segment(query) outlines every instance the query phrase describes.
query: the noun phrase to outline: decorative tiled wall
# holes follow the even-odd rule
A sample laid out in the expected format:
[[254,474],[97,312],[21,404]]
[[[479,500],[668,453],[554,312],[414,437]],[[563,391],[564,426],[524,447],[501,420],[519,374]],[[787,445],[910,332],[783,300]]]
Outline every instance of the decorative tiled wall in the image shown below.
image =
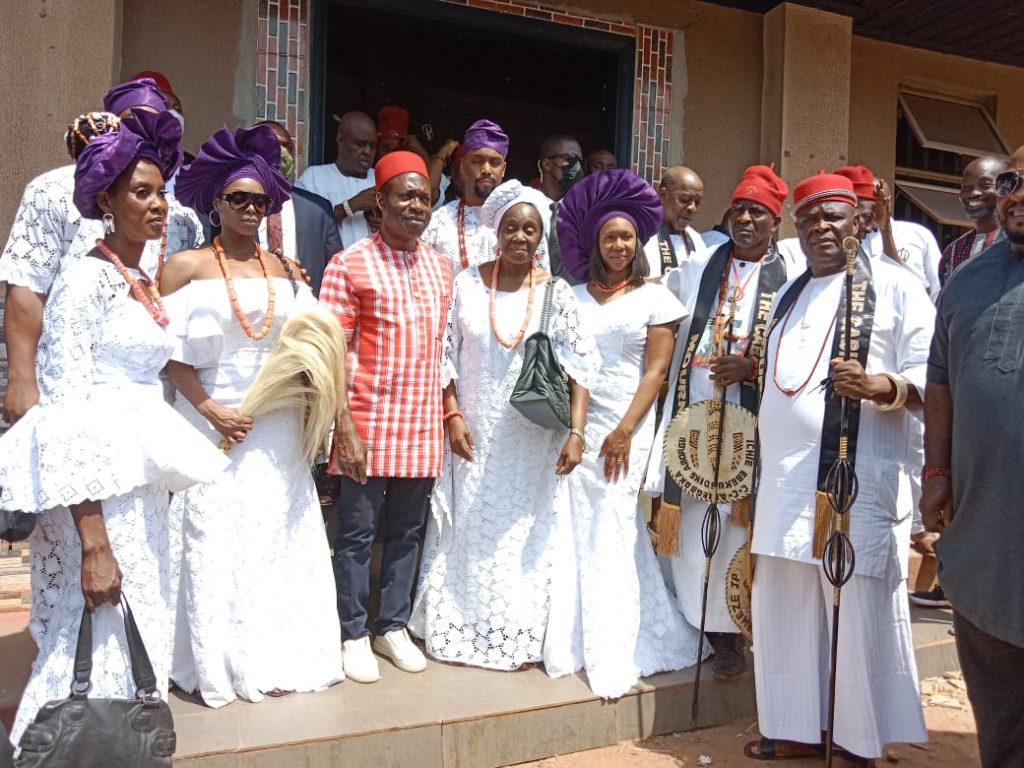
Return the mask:
[[285,125],[295,140],[298,159],[305,157],[307,110],[307,59],[309,48],[309,0],[259,0],[257,51],[257,96],[256,100],[257,118],[274,120]]
[[641,26],[636,29],[636,63],[634,95],[632,165],[637,172],[653,182],[659,179],[662,171],[669,163],[670,134],[671,130],[671,81],[673,46],[673,34],[667,30]]
[[633,141],[631,151],[631,165],[637,173],[653,181],[660,178],[662,169],[668,164],[671,128],[671,81],[673,37],[671,31],[622,21],[588,16],[567,12],[561,8],[527,0],[443,0],[452,3],[555,23],[598,30],[633,37],[636,42],[636,54],[633,119]]

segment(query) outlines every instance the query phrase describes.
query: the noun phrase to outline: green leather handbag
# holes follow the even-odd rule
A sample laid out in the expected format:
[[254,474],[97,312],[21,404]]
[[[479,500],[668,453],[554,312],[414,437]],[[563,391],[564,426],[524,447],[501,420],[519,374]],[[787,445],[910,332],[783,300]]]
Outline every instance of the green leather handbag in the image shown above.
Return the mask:
[[570,398],[568,378],[557,359],[548,332],[550,320],[553,285],[558,278],[551,277],[545,287],[540,326],[525,342],[522,368],[510,399],[511,405],[530,421],[540,426],[552,429],[568,429],[571,425]]

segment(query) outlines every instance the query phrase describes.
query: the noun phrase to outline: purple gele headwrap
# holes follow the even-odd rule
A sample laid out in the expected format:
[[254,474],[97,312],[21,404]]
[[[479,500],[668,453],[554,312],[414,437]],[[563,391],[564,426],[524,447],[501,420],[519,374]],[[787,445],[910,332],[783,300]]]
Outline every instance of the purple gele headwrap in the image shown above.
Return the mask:
[[97,202],[98,195],[109,188],[120,175],[138,158],[149,159],[157,165],[165,181],[173,175],[182,159],[180,123],[169,112],[153,113],[139,111],[122,119],[118,129],[92,138],[79,155],[76,165],[73,201],[84,218],[99,219],[104,215]]
[[195,160],[179,172],[175,184],[175,196],[182,203],[208,216],[213,209],[213,201],[231,182],[241,178],[250,178],[259,182],[271,200],[267,213],[279,212],[285,200],[290,198],[291,186],[280,172],[280,145],[277,135],[269,125],[263,124],[249,128],[237,127],[233,133],[225,126],[213,133],[201,146]]
[[586,280],[589,276],[590,255],[602,225],[613,218],[621,217],[626,219],[635,227],[639,248],[660,229],[663,216],[663,206],[658,194],[646,180],[625,169],[614,169],[585,177],[575,184],[561,201],[556,222],[558,242],[563,264],[568,272],[577,279]]
[[464,155],[476,149],[486,148],[491,149],[506,157],[509,149],[509,139],[499,125],[489,120],[484,119],[474,122],[465,133],[462,146]]
[[168,110],[166,97],[152,78],[145,77],[114,86],[103,99],[104,111],[118,115],[126,110],[135,109],[141,107],[148,107],[160,113]]

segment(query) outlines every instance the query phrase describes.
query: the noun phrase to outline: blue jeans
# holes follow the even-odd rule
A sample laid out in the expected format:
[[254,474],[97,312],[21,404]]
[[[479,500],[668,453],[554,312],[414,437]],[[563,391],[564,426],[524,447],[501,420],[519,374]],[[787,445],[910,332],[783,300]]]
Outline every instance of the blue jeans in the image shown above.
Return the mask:
[[338,607],[343,639],[357,639],[369,634],[366,604],[369,596],[371,551],[382,511],[385,525],[380,579],[381,591],[380,608],[374,632],[378,635],[406,626],[411,615],[413,591],[416,581],[420,539],[434,478],[401,478],[369,477],[365,486],[347,477],[342,477],[336,509],[339,519],[335,540],[334,566],[338,597]]

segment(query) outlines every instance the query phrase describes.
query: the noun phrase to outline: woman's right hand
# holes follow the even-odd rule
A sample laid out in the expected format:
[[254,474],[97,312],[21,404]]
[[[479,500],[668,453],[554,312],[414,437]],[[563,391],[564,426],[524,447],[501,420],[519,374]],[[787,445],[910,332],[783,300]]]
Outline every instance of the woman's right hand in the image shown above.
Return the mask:
[[201,415],[232,445],[242,442],[253,426],[253,418],[240,415],[236,410],[219,404],[209,398],[199,409]]
[[469,429],[461,415],[452,416],[448,421],[448,432],[449,442],[453,453],[468,462],[474,462],[474,458],[475,446]]
[[109,545],[86,550],[82,552],[81,585],[87,611],[92,612],[97,608],[105,604],[119,604],[121,592],[122,573]]

